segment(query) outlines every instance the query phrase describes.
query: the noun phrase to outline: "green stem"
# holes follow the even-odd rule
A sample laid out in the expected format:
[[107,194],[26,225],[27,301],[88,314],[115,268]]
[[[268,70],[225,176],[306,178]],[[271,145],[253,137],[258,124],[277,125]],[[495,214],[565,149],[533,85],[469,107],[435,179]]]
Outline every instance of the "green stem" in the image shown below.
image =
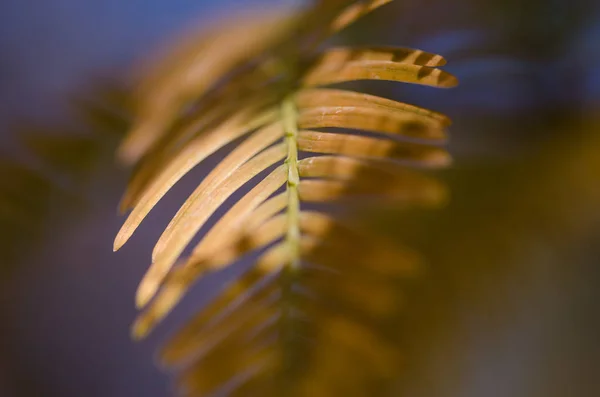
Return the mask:
[[297,120],[298,116],[293,96],[291,95],[283,100],[281,107],[281,113],[285,143],[287,147],[287,157],[285,161],[287,168],[287,184],[286,188],[287,200],[287,227],[285,242],[290,253],[290,259],[283,269],[282,288],[282,309],[280,321],[284,350],[282,366],[283,370],[281,381],[282,391],[290,384],[294,372],[293,368],[298,364],[293,347],[293,327],[291,319],[291,314],[295,304],[294,294],[292,288],[297,276],[297,271],[300,265],[300,230],[299,226],[300,204],[298,189],[299,180],[298,161],[298,146],[297,141],[298,133]]
[[288,203],[287,208],[287,223],[286,242],[291,252],[291,259],[288,265],[291,270],[295,270],[299,267],[300,247],[300,232],[299,225],[300,203],[298,189],[298,185],[300,181],[298,169],[298,146],[297,142],[298,134],[297,120],[298,116],[293,97],[289,96],[282,102],[282,115],[284,134],[284,139],[287,146],[287,156],[285,163],[287,166],[287,187],[286,187]]

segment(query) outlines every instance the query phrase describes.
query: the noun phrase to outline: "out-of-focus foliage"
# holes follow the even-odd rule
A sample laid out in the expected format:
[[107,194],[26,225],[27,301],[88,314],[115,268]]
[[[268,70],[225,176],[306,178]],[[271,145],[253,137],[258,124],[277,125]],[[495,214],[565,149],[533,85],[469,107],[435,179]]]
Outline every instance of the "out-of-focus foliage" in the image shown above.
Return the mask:
[[[583,312],[591,316],[590,308],[577,307],[575,302],[566,307],[560,307],[573,299],[565,294],[577,294],[577,284],[597,283],[599,273],[588,255],[599,254],[585,245],[597,239],[600,223],[600,156],[600,136],[597,116],[585,114],[583,118],[569,117],[549,128],[548,134],[559,137],[510,160],[471,159],[460,162],[444,178],[454,193],[450,204],[434,214],[420,212],[368,214],[373,227],[398,232],[397,223],[405,225],[399,236],[420,249],[428,260],[422,279],[411,290],[401,326],[397,327],[406,346],[407,371],[398,382],[398,395],[406,394],[448,396],[469,395],[476,386],[474,377],[481,360],[499,360],[498,364],[489,367],[489,387],[511,376],[510,383],[495,387],[514,391],[512,395],[593,395],[599,390],[592,369],[599,351],[593,337],[599,326],[598,318],[578,318]],[[493,338],[508,332],[506,343],[518,344],[533,337],[536,343],[522,348],[522,361],[537,363],[520,370],[527,371],[527,393],[516,384],[518,377],[510,373],[504,360],[517,352],[512,349],[486,357],[486,350],[496,349]],[[547,324],[557,327],[531,336],[518,334],[515,316],[526,316],[540,328]],[[479,343],[471,340],[478,331]],[[584,330],[583,323],[595,328]],[[580,277],[596,277],[585,281]]]
[[[600,396],[597,374],[599,322],[598,222],[594,195],[598,173],[590,161],[599,148],[590,139],[599,129],[580,120],[590,120],[600,104],[599,31],[600,2],[594,0],[544,1],[397,1],[359,21],[349,33],[356,43],[403,44],[444,55],[450,62],[447,70],[460,77],[461,85],[452,91],[414,89],[406,85],[379,84],[377,93],[451,114],[454,124],[450,150],[459,162],[447,175],[451,194],[450,206],[440,212],[386,214],[377,225],[399,235],[394,239],[415,248],[426,261],[419,266],[422,276],[414,283],[401,283],[398,320],[386,325],[400,354],[398,387],[391,395],[472,397],[487,396],[533,397]],[[50,230],[60,244],[36,262],[48,272],[32,272],[30,267],[20,265],[21,281],[5,292],[1,333],[7,347],[0,353],[0,383],[22,376],[14,394],[20,396],[165,396],[162,378],[147,368],[146,350],[154,343],[132,347],[121,336],[132,313],[123,300],[141,270],[128,260],[149,248],[135,242],[113,261],[104,256],[106,230],[116,228],[100,214],[93,220],[83,216],[73,219],[72,227]],[[57,79],[57,70],[76,82],[85,61],[96,70],[139,51],[145,45],[139,32],[152,31],[154,38],[165,33],[165,20],[175,26],[183,1],[131,2],[113,8],[114,2],[47,0],[43,12],[21,0],[1,4],[3,63],[3,95],[34,111],[62,99],[49,94],[46,101],[31,102],[32,95],[19,95],[31,85],[39,94],[49,87],[66,87],[65,78]],[[206,279],[167,322],[174,323],[215,288],[224,275]],[[87,181],[100,183],[102,191],[114,193],[120,183],[107,162]],[[320,357],[325,374],[335,368],[325,350]],[[6,29],[12,18],[24,27],[15,34]],[[104,209],[110,218],[114,199],[95,195],[109,207]],[[586,116],[563,119],[584,108],[592,111]],[[151,14],[163,13],[162,23],[152,22]],[[33,245],[28,244],[18,257],[25,258]],[[3,106],[4,114],[18,113],[11,107]],[[51,216],[65,220],[72,211]],[[582,152],[581,166],[571,167]],[[28,61],[18,59],[27,50]],[[152,337],[162,338],[161,329]]]
[[[456,78],[436,67],[446,64],[442,56],[413,49],[380,46],[324,47],[324,40],[389,0],[319,1],[306,10],[239,18],[191,39],[149,72],[138,90],[135,125],[120,149],[121,158],[138,165],[122,202],[122,209],[133,209],[114,242],[120,249],[159,200],[185,173],[224,146],[245,137],[202,181],[164,231],[153,251],[153,261],[138,289],[136,304],[145,309],[133,326],[133,335],[142,338],[161,321],[201,277],[225,269],[242,259],[253,262],[174,337],[160,353],[161,364],[178,370],[177,385],[184,395],[279,396],[385,396],[401,365],[393,323],[401,308],[401,286],[418,271],[420,258],[409,249],[387,241],[353,217],[356,208],[368,205],[399,207],[432,207],[444,202],[445,190],[438,182],[410,168],[434,168],[446,166],[450,159],[443,147],[449,120],[441,114],[407,104],[346,89],[321,88],[328,85],[367,80],[397,81],[445,88],[456,85]],[[189,255],[185,251],[199,231],[214,217],[219,218]],[[235,200],[221,217],[215,213],[229,200]]]
[[18,122],[13,129],[27,151],[27,157],[17,159],[14,155],[4,154],[0,160],[0,176],[2,180],[0,189],[0,270],[7,273],[24,258],[26,252],[35,246],[35,242],[47,232],[46,225],[57,206],[65,208],[71,207],[82,208],[81,191],[92,171],[109,155],[116,142],[128,128],[127,106],[123,90],[119,88],[111,88],[109,84],[104,84],[88,93],[77,97],[73,102],[74,122],[80,125],[75,131],[74,127],[40,125],[35,126],[28,122]]

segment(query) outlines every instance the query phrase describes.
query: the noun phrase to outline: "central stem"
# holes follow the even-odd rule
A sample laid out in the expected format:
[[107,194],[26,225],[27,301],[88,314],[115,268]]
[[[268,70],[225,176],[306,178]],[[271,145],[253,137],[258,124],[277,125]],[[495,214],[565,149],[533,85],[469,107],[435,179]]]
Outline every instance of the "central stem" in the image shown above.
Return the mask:
[[300,265],[300,229],[299,225],[300,203],[298,189],[299,180],[298,161],[298,146],[297,142],[298,134],[297,120],[298,116],[293,96],[289,95],[281,104],[281,113],[284,139],[287,149],[287,156],[285,162],[287,169],[287,183],[286,187],[287,203],[287,228],[285,238],[285,243],[290,253],[290,257],[283,270],[282,275],[281,296],[282,300],[280,324],[280,328],[283,345],[282,367],[283,371],[281,381],[282,391],[290,384],[294,372],[293,368],[298,364],[294,350],[294,333],[292,317],[295,304],[294,294],[292,287],[296,279],[298,269]]
[[289,96],[282,102],[282,115],[284,138],[287,148],[287,156],[285,163],[287,166],[287,184],[286,188],[287,196],[287,223],[286,242],[291,253],[291,258],[288,267],[292,271],[298,268],[300,260],[300,234],[299,223],[300,203],[298,189],[298,185],[300,181],[298,169],[298,146],[297,141],[298,137],[297,112],[293,97]]

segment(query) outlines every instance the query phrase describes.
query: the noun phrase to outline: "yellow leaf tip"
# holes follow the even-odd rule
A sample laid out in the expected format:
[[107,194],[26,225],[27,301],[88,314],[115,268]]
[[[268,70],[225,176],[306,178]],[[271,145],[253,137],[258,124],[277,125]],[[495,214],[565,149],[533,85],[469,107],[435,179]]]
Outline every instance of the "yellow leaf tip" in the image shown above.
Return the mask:
[[142,318],[139,318],[139,319],[135,321],[131,328],[130,334],[132,339],[136,341],[139,341],[144,339],[147,335],[149,330]]
[[128,224],[126,223],[121,229],[118,233],[114,241],[113,248],[115,252],[119,249],[128,241],[132,234],[132,229],[126,226]]
[[457,86],[459,82],[457,77],[451,74],[446,72],[442,72],[440,76],[439,85],[439,87],[444,88],[452,88]]
[[158,288],[158,283],[154,280],[145,278],[140,284],[137,291],[135,300],[136,308],[140,309],[146,306],[155,294]]
[[440,150],[433,152],[428,156],[428,160],[429,160],[431,164],[437,167],[444,168],[449,166],[452,164],[453,160],[451,156],[447,151],[443,150]]
[[119,250],[124,244],[127,241],[122,239],[120,235],[120,233],[115,239],[113,245],[113,252],[115,252]]

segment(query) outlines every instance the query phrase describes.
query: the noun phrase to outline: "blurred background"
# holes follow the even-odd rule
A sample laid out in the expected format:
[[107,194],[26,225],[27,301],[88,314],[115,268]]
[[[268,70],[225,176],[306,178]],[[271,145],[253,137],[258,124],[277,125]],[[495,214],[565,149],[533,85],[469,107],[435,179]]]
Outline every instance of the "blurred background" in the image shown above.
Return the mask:
[[[453,118],[450,149],[456,161],[452,169],[439,173],[453,196],[446,207],[433,211],[373,214],[370,221],[421,253],[428,263],[425,275],[408,290],[405,314],[397,331],[406,353],[405,371],[399,375],[392,396],[528,396],[595,396],[600,394],[600,87],[600,3],[589,0],[477,1],[405,0],[392,3],[360,21],[345,38],[354,42],[406,46],[443,54],[449,61],[446,69],[460,78],[460,87],[443,91],[404,85],[386,84],[387,96],[442,112]],[[162,201],[130,243],[115,255],[111,243],[123,220],[116,210],[129,173],[114,162],[113,152],[128,122],[122,91],[131,82],[131,66],[183,30],[206,23],[242,6],[262,10],[281,1],[129,0],[1,0],[0,5],[0,223],[0,397],[169,396],[169,377],[154,367],[153,351],[166,334],[166,326],[142,344],[129,339],[129,327],[134,318],[133,293],[146,267],[152,244],[170,218],[171,211],[192,189],[197,176],[214,164],[205,163]],[[220,286],[213,279],[196,298],[204,301]]]

